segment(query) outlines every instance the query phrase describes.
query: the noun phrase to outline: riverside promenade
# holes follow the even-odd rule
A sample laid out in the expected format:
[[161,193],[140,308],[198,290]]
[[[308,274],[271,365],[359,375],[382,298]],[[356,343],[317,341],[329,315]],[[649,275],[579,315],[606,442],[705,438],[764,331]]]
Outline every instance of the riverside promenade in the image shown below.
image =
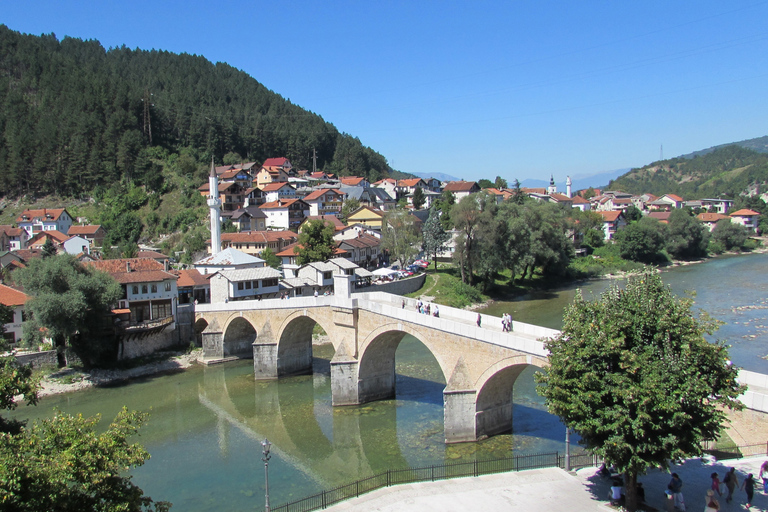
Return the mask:
[[[598,511],[607,512],[619,510],[608,504],[610,480],[596,475],[597,468],[589,467],[569,473],[561,469],[549,468],[403,485],[381,489],[327,508],[331,512],[454,512],[463,511],[502,512],[588,512]],[[768,497],[762,491],[762,484],[757,477],[760,466],[768,456],[718,461],[711,459],[691,459],[680,465],[671,466],[670,471],[651,470],[639,478],[646,491],[646,510],[669,511],[671,506],[664,493],[670,480],[670,472],[677,472],[683,481],[683,493],[687,512],[700,512],[704,509],[706,492],[711,486],[711,473],[717,472],[722,478],[728,467],[735,467],[740,485],[748,473],[753,473],[758,482],[751,511],[768,511]],[[737,488],[732,503],[725,503],[725,494],[719,499],[721,512],[745,510],[746,494]]]

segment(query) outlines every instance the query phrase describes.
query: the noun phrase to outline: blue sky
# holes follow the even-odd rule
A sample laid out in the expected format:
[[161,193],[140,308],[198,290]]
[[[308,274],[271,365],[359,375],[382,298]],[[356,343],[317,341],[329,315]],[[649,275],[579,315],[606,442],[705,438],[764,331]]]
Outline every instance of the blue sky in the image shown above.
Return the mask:
[[107,48],[118,46],[195,54],[242,69],[269,88],[328,121],[384,155],[394,168],[408,172],[442,172],[470,180],[499,175],[508,179],[557,179],[645,165],[663,156],[668,158],[719,144],[768,135],[768,30],[768,2],[762,1],[523,1],[217,1],[5,1],[0,10],[0,22],[12,29],[37,35],[44,33],[98,40]]

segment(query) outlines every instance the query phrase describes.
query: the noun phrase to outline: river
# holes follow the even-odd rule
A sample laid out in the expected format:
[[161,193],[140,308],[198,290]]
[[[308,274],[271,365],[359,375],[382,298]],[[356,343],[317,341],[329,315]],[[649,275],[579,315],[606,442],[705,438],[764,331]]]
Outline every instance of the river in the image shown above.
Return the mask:
[[[250,360],[209,367],[198,366],[176,374],[150,377],[126,384],[43,398],[38,407],[21,407],[11,415],[20,418],[37,418],[49,415],[53,408],[86,415],[102,414],[105,422],[113,418],[121,407],[150,411],[150,419],[138,439],[153,456],[145,465],[133,471],[134,481],[152,498],[172,501],[175,510],[194,511],[261,510],[264,504],[264,469],[259,441],[267,436],[274,445],[269,467],[271,504],[276,505],[343,483],[388,469],[544,451],[564,450],[564,428],[557,418],[548,414],[533,385],[533,368],[525,372],[515,385],[513,434],[496,436],[480,442],[446,446],[443,442],[442,390],[445,380],[434,358],[418,340],[406,336],[396,352],[397,398],[353,407],[332,408],[329,362],[334,350],[329,346],[314,347],[314,374],[271,381],[254,381]],[[696,289],[695,305],[726,323],[716,335],[731,344],[731,356],[736,365],[768,374],[768,362],[764,359],[768,326],[768,254],[721,258],[665,271],[663,277],[677,295]],[[498,315],[511,308],[516,320],[559,328],[563,311],[579,286],[587,297],[595,296],[607,288],[609,280],[597,280],[491,305],[483,312]]]

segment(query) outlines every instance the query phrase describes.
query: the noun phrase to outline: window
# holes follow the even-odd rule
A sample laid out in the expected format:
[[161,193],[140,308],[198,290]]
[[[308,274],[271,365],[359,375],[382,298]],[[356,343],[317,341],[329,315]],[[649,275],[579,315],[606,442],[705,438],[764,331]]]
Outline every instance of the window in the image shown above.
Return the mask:
[[166,292],[170,292],[171,290],[171,282],[167,281],[164,284],[164,288]]
[[332,272],[330,271],[326,271],[328,272],[323,272],[323,280],[327,280],[332,278]]
[[246,283],[245,281],[245,289],[250,290],[252,287],[252,283],[251,281],[247,281]]
[[238,282],[237,285],[237,289],[239,290],[243,290],[244,288],[244,283],[242,282]]
[[139,289],[138,285],[133,285],[132,289],[132,293],[135,295],[138,295],[139,293]]
[[252,284],[254,289],[257,289],[259,286],[259,282],[257,281],[253,281]]
[[151,293],[157,293],[157,285],[153,283],[151,286]]
[[143,284],[142,287],[142,294],[147,294],[148,292],[148,288],[147,284]]

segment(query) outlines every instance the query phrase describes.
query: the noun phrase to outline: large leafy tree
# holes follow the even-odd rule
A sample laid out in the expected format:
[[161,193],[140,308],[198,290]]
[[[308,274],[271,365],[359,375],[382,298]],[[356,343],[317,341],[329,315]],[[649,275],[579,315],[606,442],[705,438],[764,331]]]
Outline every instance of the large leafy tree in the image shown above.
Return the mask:
[[430,209],[429,216],[422,231],[423,235],[423,249],[426,254],[433,258],[435,266],[435,270],[437,270],[437,255],[445,250],[447,242],[450,240],[450,234],[445,231],[440,220],[440,216],[441,212],[433,205]]
[[[129,444],[128,438],[135,434],[146,418],[146,413],[128,412],[124,409],[106,430],[97,428],[98,418],[75,417],[58,412],[51,418],[27,427],[21,422],[0,420],[0,511],[34,512],[44,510],[53,510],[65,512],[94,511],[114,512],[123,511],[168,511],[170,503],[160,502],[156,503],[132,482],[126,470],[142,465],[149,455],[139,444]],[[1,357],[0,362],[0,409],[11,410],[17,406],[17,398],[21,397],[30,405],[37,404],[39,384],[30,367],[19,365],[13,357]]]
[[667,228],[666,249],[671,256],[678,259],[692,259],[704,257],[707,253],[707,246],[709,242],[709,230],[697,218],[693,216],[692,211],[686,208],[673,210],[670,215]]
[[643,263],[653,263],[660,262],[665,260],[664,250],[665,238],[664,232],[665,226],[654,219],[647,216],[630,224],[615,234],[615,241],[618,245],[620,254],[622,258]]
[[710,343],[704,337],[716,328],[716,323],[705,316],[693,317],[690,300],[675,297],[655,272],[647,271],[629,279],[625,289],[613,286],[597,300],[588,302],[579,293],[566,311],[561,335],[546,342],[550,364],[545,373],[538,376],[540,394],[545,398],[549,410],[577,433],[586,448],[615,466],[625,477],[628,510],[635,510],[637,505],[635,490],[638,475],[653,466],[666,467],[669,461],[700,455],[702,441],[716,439],[727,417],[722,407],[741,408],[736,398],[742,390],[736,381],[738,370],[730,364],[726,347],[722,342]]
[[397,260],[403,265],[412,259],[418,252],[418,248],[420,240],[420,235],[413,216],[405,210],[401,209],[396,209],[386,213],[383,219],[381,248],[389,252],[391,256]]
[[59,364],[63,366],[66,362],[64,348],[70,344],[85,365],[89,366],[98,363],[109,356],[113,347],[104,320],[110,306],[118,300],[123,292],[120,285],[108,274],[83,265],[73,256],[65,254],[55,256],[31,260],[28,266],[14,273],[14,278],[32,298],[24,306],[29,318],[24,324],[25,336],[31,341],[39,341],[43,336],[52,339],[59,355]]
[[298,256],[297,261],[300,266],[308,263],[327,260],[332,258],[336,244],[333,238],[334,232],[334,226],[329,222],[327,223],[319,219],[309,220],[303,227],[298,239],[298,243],[293,250]]
[[743,226],[734,222],[729,219],[723,219],[718,221],[711,233],[711,240],[720,246],[724,250],[730,250],[734,248],[741,248],[745,243],[748,237],[747,229]]
[[340,217],[344,222],[348,218],[350,214],[356,211],[361,205],[359,200],[353,197],[351,197],[346,199],[343,203],[342,208],[340,213]]

